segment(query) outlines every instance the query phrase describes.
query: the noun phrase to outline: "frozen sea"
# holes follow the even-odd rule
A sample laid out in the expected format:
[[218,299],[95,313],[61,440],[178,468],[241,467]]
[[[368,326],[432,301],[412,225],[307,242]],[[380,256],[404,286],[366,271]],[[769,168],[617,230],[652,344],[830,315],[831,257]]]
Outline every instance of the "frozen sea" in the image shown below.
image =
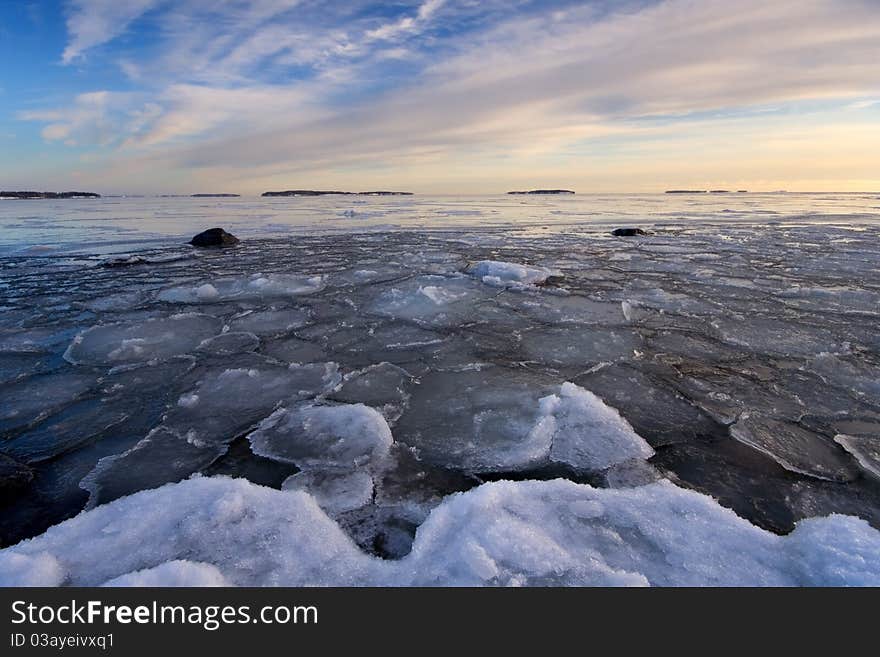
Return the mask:
[[[43,201],[0,200],[0,572],[0,583],[32,585],[880,585],[880,194],[730,194],[434,197],[155,198]],[[201,251],[184,244],[193,234],[220,225],[243,240],[234,248]],[[612,237],[616,227],[641,227],[648,236]]]

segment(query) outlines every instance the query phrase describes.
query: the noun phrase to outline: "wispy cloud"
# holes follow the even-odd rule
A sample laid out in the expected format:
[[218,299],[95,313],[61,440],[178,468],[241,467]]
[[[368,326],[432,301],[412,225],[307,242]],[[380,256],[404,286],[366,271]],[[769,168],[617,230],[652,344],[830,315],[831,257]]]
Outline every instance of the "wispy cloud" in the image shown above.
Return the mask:
[[415,14],[411,16],[405,16],[393,22],[387,23],[366,32],[365,36],[367,40],[391,40],[403,34],[411,34],[419,31],[445,3],[445,0],[427,0],[419,6]]
[[67,23],[70,40],[62,55],[62,60],[66,65],[88,50],[106,43],[124,33],[131,23],[150,10],[162,4],[164,0],[73,0],[70,5]]
[[70,37],[62,59],[71,62],[147,20],[157,40],[133,50],[120,45],[112,54],[137,88],[133,91],[92,90],[77,96],[69,106],[21,114],[24,119],[44,122],[45,139],[116,150],[113,162],[161,158],[163,166],[189,174],[222,176],[256,188],[279,175],[379,168],[390,176],[411,175],[414,163],[427,181],[439,167],[470,170],[491,161],[499,172],[540,162],[550,172],[552,160],[593,167],[602,150],[591,153],[589,144],[652,135],[682,144],[690,141],[672,125],[688,126],[689,133],[708,131],[719,117],[756,126],[771,125],[775,114],[796,113],[819,102],[864,109],[880,88],[880,15],[874,0],[740,0],[734,8],[727,0],[671,0],[616,3],[481,3],[434,0],[404,4],[391,15],[363,2],[345,5],[277,0],[202,0],[110,2],[106,0],[75,0],[68,21]]

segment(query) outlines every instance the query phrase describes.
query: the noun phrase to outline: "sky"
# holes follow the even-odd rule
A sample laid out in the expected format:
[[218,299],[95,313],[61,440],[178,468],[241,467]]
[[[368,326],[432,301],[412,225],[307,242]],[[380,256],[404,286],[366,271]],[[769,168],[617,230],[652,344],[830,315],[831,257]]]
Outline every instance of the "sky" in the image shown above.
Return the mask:
[[421,0],[394,2],[283,0],[0,0],[0,189],[78,190],[105,193],[256,193],[279,189],[407,190],[422,193],[494,193],[523,188],[562,187],[582,192],[650,192],[673,188],[815,191],[880,191],[880,0]]

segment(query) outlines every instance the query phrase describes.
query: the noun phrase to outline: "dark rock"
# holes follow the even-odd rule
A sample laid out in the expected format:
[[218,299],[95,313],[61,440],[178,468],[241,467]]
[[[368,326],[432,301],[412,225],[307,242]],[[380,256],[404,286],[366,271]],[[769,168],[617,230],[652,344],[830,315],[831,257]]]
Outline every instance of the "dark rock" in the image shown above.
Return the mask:
[[621,237],[642,236],[646,236],[650,234],[648,232],[640,228],[617,228],[612,231],[613,236]]
[[233,235],[220,228],[213,228],[202,232],[192,238],[189,244],[198,247],[218,247],[231,246],[237,244],[240,240]]
[[8,494],[19,490],[25,487],[33,480],[34,474],[33,469],[4,454],[0,454],[0,496],[4,496]]
[[706,193],[706,190],[668,190],[664,192],[667,194],[702,194]]

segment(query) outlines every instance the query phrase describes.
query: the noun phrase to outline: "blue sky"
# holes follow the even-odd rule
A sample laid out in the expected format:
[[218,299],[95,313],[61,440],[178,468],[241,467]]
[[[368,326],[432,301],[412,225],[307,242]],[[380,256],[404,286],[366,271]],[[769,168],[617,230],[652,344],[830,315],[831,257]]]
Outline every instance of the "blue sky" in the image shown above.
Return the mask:
[[880,4],[875,0],[600,0],[589,2],[426,0],[407,2],[315,2],[308,0],[0,0],[0,187],[136,192],[230,191],[244,193],[290,187],[401,188],[424,192],[497,192],[516,187],[563,186],[583,191],[653,191],[676,186],[855,190],[880,188]]

